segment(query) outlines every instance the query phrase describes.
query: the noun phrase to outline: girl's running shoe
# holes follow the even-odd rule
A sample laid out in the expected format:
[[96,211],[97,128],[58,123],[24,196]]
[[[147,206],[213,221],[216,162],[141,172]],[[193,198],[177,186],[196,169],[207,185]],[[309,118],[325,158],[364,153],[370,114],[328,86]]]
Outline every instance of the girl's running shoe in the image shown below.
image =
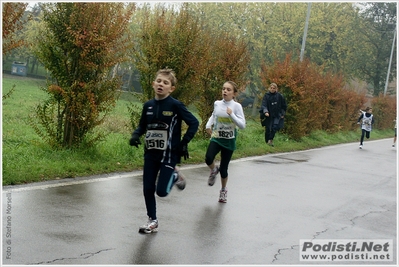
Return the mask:
[[216,166],[214,170],[211,170],[210,175],[208,180],[208,184],[209,186],[213,186],[215,182],[217,174],[219,173],[219,166]]
[[227,201],[227,188],[225,189],[220,190],[219,202],[224,203],[228,202]]
[[153,219],[149,217],[148,220],[148,222],[139,228],[139,232],[147,234],[154,233],[158,232],[158,220],[151,220]]

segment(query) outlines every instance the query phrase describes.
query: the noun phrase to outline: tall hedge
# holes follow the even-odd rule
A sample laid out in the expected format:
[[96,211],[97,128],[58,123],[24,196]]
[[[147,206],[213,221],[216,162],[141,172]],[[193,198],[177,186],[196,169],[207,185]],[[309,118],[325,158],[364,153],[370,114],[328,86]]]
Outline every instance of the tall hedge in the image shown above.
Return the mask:
[[366,98],[364,94],[359,94],[353,91],[345,89],[345,83],[342,75],[329,72],[325,72],[323,68],[306,60],[301,62],[298,60],[292,60],[291,55],[287,55],[284,61],[276,61],[270,65],[263,64],[261,70],[260,74],[265,91],[261,93],[266,93],[269,86],[273,82],[278,85],[280,91],[285,97],[288,103],[288,107],[286,115],[284,132],[294,139],[298,139],[311,133],[316,130],[323,130],[329,132],[335,132],[343,130],[350,130],[356,128],[356,121],[359,115],[359,110],[363,107],[366,102]]
[[395,96],[384,96],[381,94],[373,98],[371,102],[371,106],[373,109],[373,113],[375,121],[374,128],[379,129],[386,129],[394,127],[394,121],[397,116],[397,100]]

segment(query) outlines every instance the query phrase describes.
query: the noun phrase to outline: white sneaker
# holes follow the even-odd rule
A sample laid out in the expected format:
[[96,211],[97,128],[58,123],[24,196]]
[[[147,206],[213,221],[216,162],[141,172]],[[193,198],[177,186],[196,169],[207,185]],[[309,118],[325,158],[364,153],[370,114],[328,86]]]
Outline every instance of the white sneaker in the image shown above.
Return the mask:
[[224,203],[228,202],[227,201],[227,188],[223,189],[225,190],[220,190],[219,201],[219,202]]
[[148,220],[148,222],[142,226],[140,226],[139,231],[141,233],[149,234],[150,233],[154,233],[158,232],[158,220],[151,220],[153,219],[149,217]]
[[362,149],[363,145],[359,145],[359,149]]
[[213,186],[215,182],[217,174],[219,173],[219,166],[215,166],[215,169],[213,170],[211,170],[210,175],[208,180],[208,184],[209,186]]

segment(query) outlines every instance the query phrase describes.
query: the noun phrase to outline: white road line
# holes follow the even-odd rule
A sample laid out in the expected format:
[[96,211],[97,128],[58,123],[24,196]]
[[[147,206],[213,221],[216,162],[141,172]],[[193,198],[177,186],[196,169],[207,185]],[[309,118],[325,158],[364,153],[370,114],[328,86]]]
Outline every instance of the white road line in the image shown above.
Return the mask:
[[86,178],[79,180],[64,182],[58,182],[49,184],[39,185],[31,184],[33,185],[21,186],[17,186],[13,189],[12,187],[3,189],[3,192],[7,192],[5,193],[12,192],[24,191],[37,190],[42,189],[42,190],[50,188],[66,186],[80,184],[92,183],[97,182],[113,180],[123,178],[133,177],[141,175],[143,174],[140,174],[129,173],[127,174],[110,176],[101,178]]

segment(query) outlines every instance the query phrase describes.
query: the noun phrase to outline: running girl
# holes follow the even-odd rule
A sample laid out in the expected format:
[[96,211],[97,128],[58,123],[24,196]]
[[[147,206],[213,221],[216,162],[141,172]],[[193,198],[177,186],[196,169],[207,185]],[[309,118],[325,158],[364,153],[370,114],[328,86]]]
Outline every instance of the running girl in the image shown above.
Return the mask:
[[[236,148],[237,128],[244,129],[246,124],[244,113],[241,104],[233,100],[238,91],[238,87],[236,83],[229,81],[224,83],[222,91],[223,100],[218,100],[214,102],[214,110],[206,125],[206,132],[212,136],[206,152],[205,161],[211,171],[208,181],[208,186],[213,186],[215,182],[217,174],[220,172],[221,180],[221,188],[218,202],[227,203],[227,197],[228,166],[233,154],[233,152]],[[220,151],[221,157],[220,166],[216,166],[214,160],[216,156]]]

